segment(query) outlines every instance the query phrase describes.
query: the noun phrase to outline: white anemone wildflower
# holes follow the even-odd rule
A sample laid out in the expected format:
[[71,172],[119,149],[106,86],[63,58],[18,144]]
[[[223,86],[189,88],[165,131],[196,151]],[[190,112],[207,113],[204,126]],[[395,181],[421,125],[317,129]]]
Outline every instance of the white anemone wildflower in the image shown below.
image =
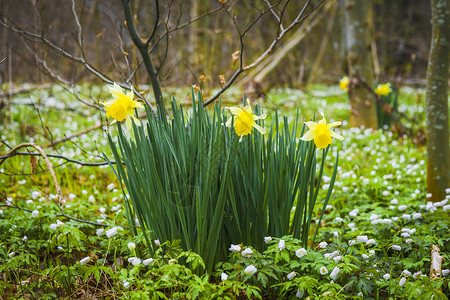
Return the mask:
[[328,245],[327,242],[320,242],[319,245],[320,248],[325,249],[327,246]]
[[334,268],[333,269],[331,273],[330,276],[333,280],[336,280],[336,278],[340,271],[340,268],[336,267]]
[[82,259],[79,261],[80,265],[84,265],[90,261],[92,259],[89,257],[89,256]]
[[118,232],[118,227],[114,227],[106,231],[106,235],[109,239],[110,238],[117,234]]
[[134,251],[136,247],[136,244],[133,242],[129,242],[127,245],[130,251]]
[[39,191],[34,191],[31,193],[31,197],[34,199],[38,198],[41,194]]
[[290,281],[291,280],[296,276],[296,272],[294,271],[290,272],[288,275],[287,273],[287,277]]
[[365,243],[368,245],[372,245],[376,243],[375,239],[370,239]]
[[406,279],[407,278],[403,277],[399,280],[399,285],[400,287],[404,285],[406,281]]
[[271,240],[272,242],[272,237],[268,236],[263,238],[265,239],[264,240],[266,244],[270,242]]
[[123,282],[123,286],[126,288],[128,288],[129,285],[130,287],[130,283],[128,281],[124,280]]
[[321,266],[323,267],[320,267],[319,271],[321,275],[325,275],[328,274],[328,271],[326,267],[325,266]]
[[298,289],[296,293],[296,297],[298,298],[302,298],[304,295],[304,290],[302,290]]
[[305,248],[301,248],[297,250],[296,251],[295,253],[297,257],[301,258],[307,254],[307,250]]
[[390,247],[394,250],[398,250],[397,251],[401,250],[401,246],[397,245],[393,245]]
[[134,257],[130,257],[128,260],[128,262],[134,265],[135,266],[139,265],[142,262],[140,258]]
[[252,253],[253,255],[253,252],[251,248],[247,248],[245,249],[241,252],[244,257],[247,257],[251,255]]
[[278,244],[277,246],[281,252],[284,248],[285,250],[285,240],[283,240],[281,239]]
[[228,279],[228,275],[224,272],[222,272],[221,275],[221,281],[226,281]]
[[239,245],[231,244],[230,248],[228,249],[232,252],[240,252],[241,250],[241,246]]
[[146,266],[153,262],[153,258],[150,258],[143,260],[143,264]]
[[244,269],[244,273],[247,275],[249,275],[253,274],[257,272],[257,268],[252,264],[248,266]]
[[31,214],[31,217],[35,218],[38,217],[39,213],[39,211],[37,210],[33,210]]
[[365,243],[369,240],[368,237],[369,236],[364,235],[362,236],[357,236],[357,241],[360,242]]

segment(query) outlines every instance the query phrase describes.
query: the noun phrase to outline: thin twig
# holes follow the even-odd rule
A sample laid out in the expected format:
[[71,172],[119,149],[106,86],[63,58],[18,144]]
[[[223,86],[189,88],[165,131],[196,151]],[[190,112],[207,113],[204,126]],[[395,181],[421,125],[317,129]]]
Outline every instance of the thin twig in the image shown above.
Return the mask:
[[[16,152],[20,149],[22,148],[31,147],[35,148],[43,158],[51,175],[55,188],[56,189],[59,201],[59,206],[62,212],[62,208],[64,203],[64,197],[58,182],[54,171],[52,167],[52,165],[47,156],[41,147],[34,143],[24,143],[15,147],[5,154],[7,156]],[[2,164],[6,159],[6,156],[5,158],[0,158],[0,167]]]

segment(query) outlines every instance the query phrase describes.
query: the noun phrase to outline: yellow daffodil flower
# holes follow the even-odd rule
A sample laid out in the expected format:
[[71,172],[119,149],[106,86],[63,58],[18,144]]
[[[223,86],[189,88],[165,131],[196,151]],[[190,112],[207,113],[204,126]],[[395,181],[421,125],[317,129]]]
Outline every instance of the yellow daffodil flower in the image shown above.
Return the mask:
[[[265,134],[266,130],[262,127],[258,125],[255,121],[259,119],[263,119],[267,117],[266,113],[259,116],[252,114],[252,108],[248,101],[246,106],[241,108],[237,107],[232,107],[228,108],[234,116],[234,125],[235,131],[237,135],[241,136],[241,141],[243,136],[251,133],[253,127],[258,130],[261,134]],[[227,127],[231,127],[233,117],[230,117],[225,124]]]
[[387,84],[379,84],[375,89],[375,94],[376,94],[380,96],[384,96],[388,95],[391,91],[391,84],[389,83],[385,83]]
[[300,139],[306,141],[310,141],[314,139],[314,142],[317,148],[326,148],[332,141],[332,137],[336,138],[343,141],[343,137],[330,129],[337,126],[341,125],[341,122],[334,122],[327,125],[326,120],[323,113],[321,113],[323,118],[318,123],[310,121],[311,122],[305,122],[309,129],[309,131],[304,134]]
[[345,76],[340,80],[339,85],[342,90],[348,91],[349,78],[346,76]]
[[117,121],[122,122],[120,121],[126,120],[126,126],[129,130],[132,125],[132,118],[137,126],[141,125],[139,119],[134,116],[134,108],[143,108],[142,104],[138,102],[133,100],[133,91],[129,91],[126,95],[120,86],[115,83],[112,87],[109,87],[109,92],[113,95],[114,99],[113,100],[102,102],[106,110],[106,116],[114,118],[114,120],[111,124],[115,123]]

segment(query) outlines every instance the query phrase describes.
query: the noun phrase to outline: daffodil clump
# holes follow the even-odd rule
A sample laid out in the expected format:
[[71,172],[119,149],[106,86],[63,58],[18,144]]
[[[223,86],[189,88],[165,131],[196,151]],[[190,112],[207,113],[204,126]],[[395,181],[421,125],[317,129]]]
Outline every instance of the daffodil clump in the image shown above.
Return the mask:
[[266,114],[262,114],[259,116],[252,114],[252,107],[247,100],[247,105],[241,108],[237,107],[229,107],[230,112],[234,115],[228,119],[225,125],[228,127],[232,127],[233,119],[234,117],[234,128],[237,135],[241,137],[240,140],[241,141],[243,136],[248,135],[252,132],[253,127],[258,130],[261,134],[265,134],[266,130],[255,122],[257,121],[255,120],[264,119],[268,116]]
[[[211,272],[215,265],[228,256],[227,247],[235,241],[251,245],[257,250],[262,250],[266,247],[264,237],[289,235],[302,239],[304,248],[308,248],[308,241],[314,242],[314,236],[309,238],[313,208],[319,201],[323,212],[331,195],[339,161],[336,159],[327,193],[323,192],[320,183],[324,168],[324,162],[318,168],[315,163],[318,153],[314,144],[306,141],[313,138],[318,148],[326,148],[322,155],[324,161],[333,137],[343,139],[329,129],[341,123],[326,124],[325,118],[318,123],[306,122],[310,130],[299,142],[297,138],[301,129],[298,114],[291,125],[283,127],[276,112],[270,130],[266,131],[258,121],[268,117],[245,100],[245,106],[226,108],[233,115],[228,117],[218,103],[211,111],[204,109],[202,99],[194,100],[191,113],[186,115],[173,99],[170,122],[149,113],[147,126],[133,126],[134,139],[130,139],[119,125],[117,142],[108,137],[112,152],[116,161],[123,161],[124,164],[111,165],[130,197],[125,200],[130,228],[135,228],[136,218],[141,226],[160,239],[162,243],[179,239],[181,248],[195,251],[204,259],[206,269]],[[141,106],[133,100],[131,92],[125,95],[117,85],[109,89],[116,99],[105,104],[108,115],[119,121],[133,118],[133,108]],[[149,235],[143,230],[150,253],[156,251]],[[249,276],[257,271],[257,267],[250,264],[245,271]],[[244,136],[250,136],[254,129],[258,130],[244,143],[240,143]],[[244,249],[243,254],[251,256],[251,249]],[[284,243],[279,243],[279,250],[285,249]],[[130,250],[136,246],[130,243]],[[240,251],[240,246],[236,246],[236,251]]]
[[375,89],[375,94],[379,95],[380,96],[384,96],[388,95],[391,91],[391,84],[389,83],[385,83],[387,84],[379,84]]
[[300,139],[305,141],[309,141],[313,140],[317,148],[321,149],[325,148],[332,143],[332,137],[336,138],[343,141],[343,137],[330,129],[341,125],[341,122],[335,122],[328,124],[326,123],[326,119],[323,113],[321,113],[323,118],[318,123],[311,121],[304,123],[309,127],[309,131],[304,134]]
[[141,123],[140,120],[134,116],[134,108],[143,108],[142,104],[134,100],[134,96],[133,91],[129,91],[126,95],[120,86],[115,83],[112,87],[109,87],[109,92],[113,95],[114,99],[109,101],[106,101],[102,103],[105,107],[107,117],[111,117],[115,120],[110,124],[114,124],[116,121],[120,122],[124,120],[127,128],[130,129],[132,125],[132,118],[136,125],[140,127]]
[[340,80],[339,85],[342,90],[348,91],[349,78],[346,76],[345,76]]

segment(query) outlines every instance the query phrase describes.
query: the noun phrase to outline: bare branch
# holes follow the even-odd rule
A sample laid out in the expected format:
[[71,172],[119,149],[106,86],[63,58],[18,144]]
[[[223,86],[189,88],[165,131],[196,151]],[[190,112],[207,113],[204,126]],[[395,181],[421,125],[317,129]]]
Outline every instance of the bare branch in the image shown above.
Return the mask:
[[[229,88],[241,73],[250,69],[256,66],[270,54],[274,48],[279,42],[286,34],[310,15],[314,9],[316,9],[323,4],[327,0],[322,0],[312,9],[306,14],[306,10],[310,5],[311,0],[308,0],[303,7],[294,20],[283,30],[278,34],[266,50],[249,65],[243,66],[243,54],[244,46],[243,39],[246,32],[255,24],[257,20],[261,18],[264,13],[270,12],[273,6],[271,6],[265,11],[260,13],[260,15],[252,22],[248,28],[244,30],[240,36],[241,47],[240,54],[240,64],[238,69],[232,76],[228,82],[213,96],[204,102],[203,105],[207,106],[211,104],[220,97],[223,92]],[[280,21],[282,20],[280,16]],[[236,27],[239,33],[238,28]]]
[[[59,213],[61,214],[55,214],[56,217],[65,217],[71,220],[73,220],[77,222],[89,224],[96,226],[98,226],[107,227],[108,225],[91,221],[79,219],[71,216],[64,213]],[[22,210],[28,212],[32,212],[32,210],[12,205],[2,204],[1,203],[0,207],[4,207],[17,209]]]

